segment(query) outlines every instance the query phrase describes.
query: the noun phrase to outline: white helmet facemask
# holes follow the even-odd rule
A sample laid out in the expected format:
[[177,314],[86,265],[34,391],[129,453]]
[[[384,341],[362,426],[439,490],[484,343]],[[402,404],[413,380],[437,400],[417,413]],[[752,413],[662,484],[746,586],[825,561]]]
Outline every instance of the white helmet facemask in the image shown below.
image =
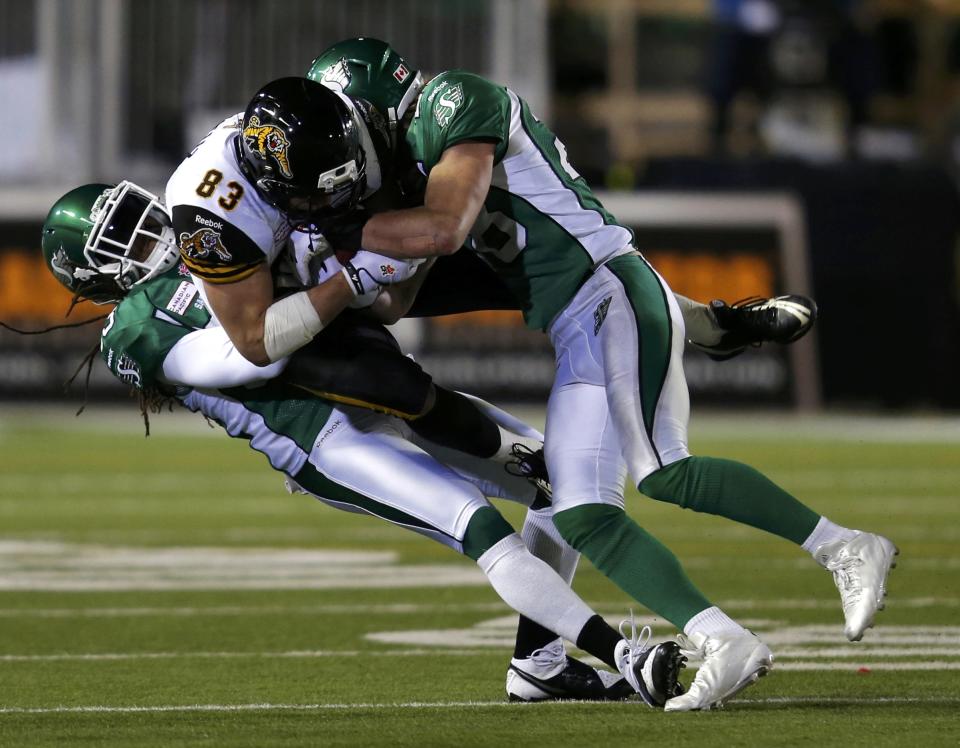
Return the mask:
[[120,286],[126,290],[161,274],[174,267],[179,258],[179,251],[169,212],[157,196],[129,181],[122,181],[114,188],[105,191],[93,206],[90,217],[95,224],[84,248],[84,255],[90,264],[103,274],[116,277]]

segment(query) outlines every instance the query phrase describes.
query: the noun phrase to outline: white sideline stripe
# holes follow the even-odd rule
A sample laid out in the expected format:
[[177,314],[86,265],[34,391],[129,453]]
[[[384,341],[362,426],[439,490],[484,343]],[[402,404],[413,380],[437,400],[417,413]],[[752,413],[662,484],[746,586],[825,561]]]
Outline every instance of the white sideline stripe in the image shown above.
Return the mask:
[[[612,702],[566,701],[530,703],[502,701],[492,701],[373,703],[289,704],[258,703],[250,704],[210,704],[135,706],[117,706],[95,705],[47,707],[0,707],[0,714],[120,713],[209,712],[278,711],[332,711],[400,709],[436,709],[497,708],[537,709],[546,707],[563,708],[596,707],[637,709],[636,703]],[[738,699],[729,703],[748,706],[810,704],[839,705],[936,704],[960,704],[960,697],[774,697],[763,699]]]

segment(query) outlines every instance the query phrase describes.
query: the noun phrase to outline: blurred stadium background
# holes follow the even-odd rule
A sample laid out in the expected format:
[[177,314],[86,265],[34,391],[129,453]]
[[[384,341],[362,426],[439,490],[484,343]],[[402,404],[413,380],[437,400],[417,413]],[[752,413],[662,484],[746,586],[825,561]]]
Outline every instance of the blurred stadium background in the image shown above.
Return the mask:
[[[821,321],[813,336],[788,351],[763,348],[721,366],[693,352],[686,361],[696,403],[938,410],[960,407],[956,375],[960,358],[957,179],[960,150],[960,2],[949,0],[317,0],[0,0],[0,129],[8,139],[0,167],[0,320],[31,329],[61,322],[69,301],[39,262],[39,227],[51,202],[76,183],[132,178],[161,193],[167,175],[205,132],[224,115],[240,109],[262,83],[280,75],[303,74],[316,53],[337,39],[362,34],[384,38],[427,74],[452,67],[470,68],[513,86],[561,136],[577,169],[604,194],[615,215],[636,229],[640,246],[678,291],[703,301],[789,291],[811,293],[820,303]],[[443,382],[502,400],[542,400],[554,369],[544,336],[524,330],[514,314],[492,313],[405,324],[402,339]],[[97,335],[91,330],[26,337],[0,330],[0,399],[62,398],[62,383]],[[90,395],[113,398],[120,389],[96,366]],[[81,304],[70,317],[80,320],[100,311]]]

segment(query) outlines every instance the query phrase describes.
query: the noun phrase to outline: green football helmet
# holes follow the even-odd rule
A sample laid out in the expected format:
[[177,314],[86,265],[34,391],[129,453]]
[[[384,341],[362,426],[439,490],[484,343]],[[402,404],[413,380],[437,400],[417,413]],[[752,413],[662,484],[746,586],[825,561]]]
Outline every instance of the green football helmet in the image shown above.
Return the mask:
[[69,191],[53,205],[43,225],[41,243],[44,260],[55,278],[78,297],[99,304],[118,303],[132,287],[166,272],[177,264],[179,252],[169,213],[158,197],[130,182],[124,181],[115,186],[104,184],[87,184]]
[[424,80],[420,72],[411,66],[387,43],[373,38],[361,37],[338,42],[327,49],[314,59],[306,76],[338,92],[369,101],[388,119],[391,138],[395,142],[397,125],[423,88]]

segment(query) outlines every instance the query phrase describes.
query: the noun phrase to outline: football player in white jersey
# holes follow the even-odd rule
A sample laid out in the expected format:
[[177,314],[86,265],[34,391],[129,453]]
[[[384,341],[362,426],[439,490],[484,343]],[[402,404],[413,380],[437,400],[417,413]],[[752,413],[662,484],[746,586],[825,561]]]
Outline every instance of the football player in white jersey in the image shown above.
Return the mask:
[[[649,634],[622,639],[568,587],[574,569],[563,566],[563,543],[546,520],[536,537],[526,539],[559,569],[536,558],[484,495],[532,504],[539,494],[526,479],[507,475],[501,467],[431,444],[415,435],[401,419],[311,396],[279,378],[284,360],[259,368],[238,355],[179,262],[169,217],[157,198],[128,181],[117,185],[84,185],[65,194],[52,208],[43,227],[42,250],[47,267],[77,298],[117,304],[103,328],[101,354],[113,374],[149,397],[171,397],[222,425],[231,436],[248,440],[251,447],[267,456],[272,467],[286,475],[289,486],[340,509],[377,516],[430,537],[476,560],[499,595],[520,613],[562,635],[621,672],[622,678],[570,660],[546,678],[517,673],[519,684],[513,695],[530,700],[560,695],[570,698],[623,698],[634,689],[649,706],[660,706],[674,693],[682,659],[675,641],[649,646]],[[489,416],[534,444],[541,438],[534,430],[488,404],[477,401]]]
[[[717,706],[771,668],[772,653],[761,641],[709,601],[687,577],[672,554],[623,513],[623,486],[627,472],[643,494],[684,507],[720,515],[774,533],[803,547],[836,575],[849,639],[858,640],[883,604],[886,580],[897,550],[887,538],[839,526],[801,503],[753,469],[733,461],[690,456],[687,445],[688,398],[681,357],[685,333],[682,313],[668,286],[632,244],[632,234],[608,214],[569,162],[563,145],[514,92],[470,73],[450,70],[426,84],[395,132],[396,161],[408,157],[427,178],[423,206],[355,216],[350,231],[338,235],[335,223],[325,234],[341,251],[372,250],[405,259],[449,255],[466,245],[483,255],[519,300],[528,325],[548,332],[557,352],[557,376],[548,406],[546,457],[554,488],[554,519],[563,537],[634,598],[684,630],[686,648],[705,659],[687,694],[672,699],[665,708],[682,711]],[[344,180],[336,188],[345,200],[357,200],[363,183],[362,158],[343,152]],[[294,118],[323,97],[303,87],[295,97],[279,96],[276,123]],[[288,152],[324,138],[323,131],[290,133]],[[325,221],[322,208],[305,217],[309,221]],[[278,182],[291,184],[296,180],[273,171]]]

